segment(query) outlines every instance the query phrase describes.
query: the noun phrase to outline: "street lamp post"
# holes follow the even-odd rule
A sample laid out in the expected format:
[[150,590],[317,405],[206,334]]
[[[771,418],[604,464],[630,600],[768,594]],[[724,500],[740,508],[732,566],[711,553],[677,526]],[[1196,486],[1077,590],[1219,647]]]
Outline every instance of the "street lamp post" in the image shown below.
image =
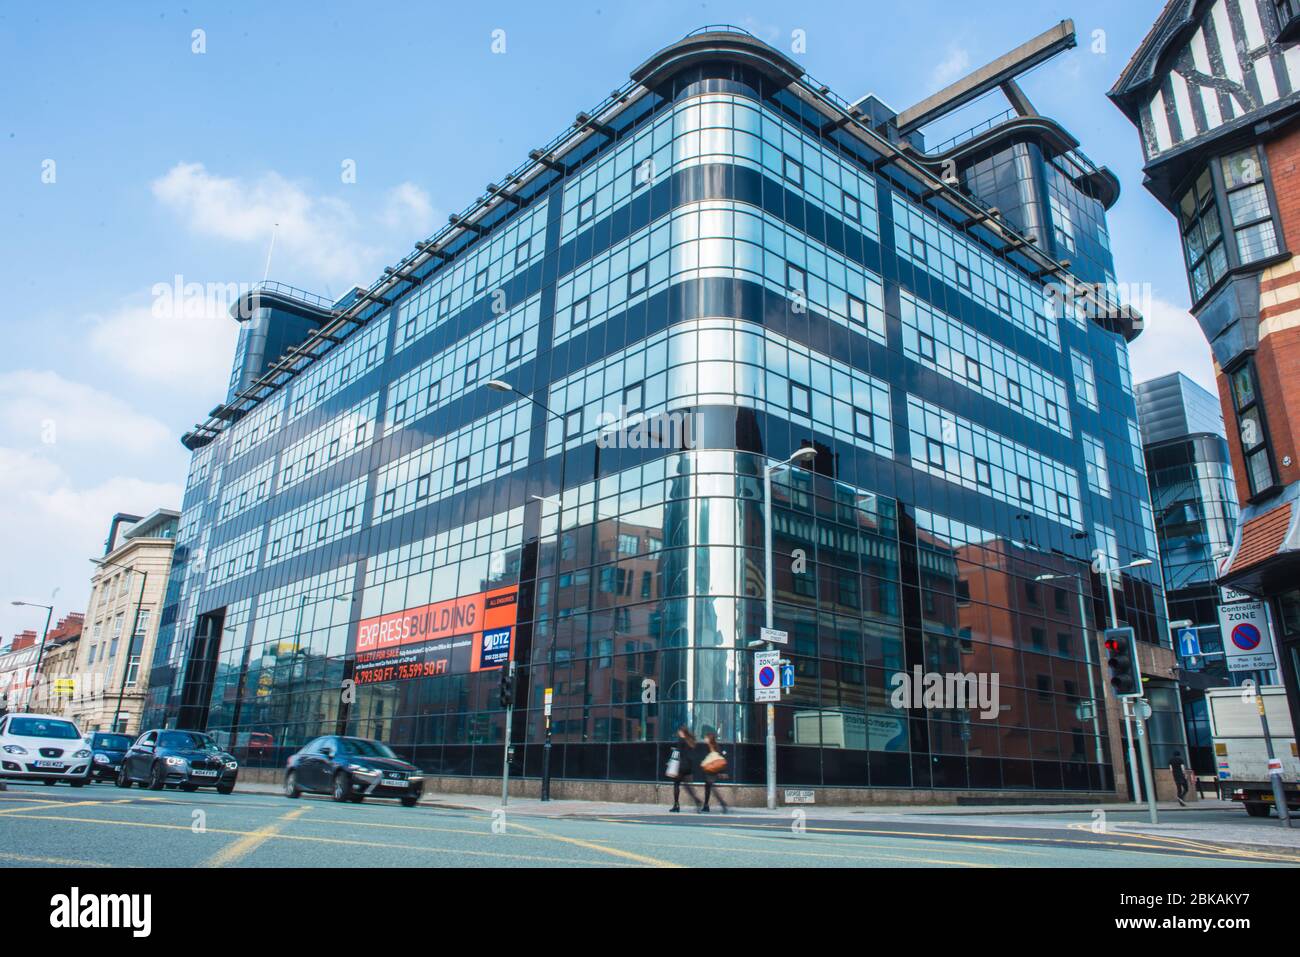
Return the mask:
[[[11,602],[16,606],[23,606],[44,608],[48,611],[44,629],[32,673],[33,680],[39,681],[41,664],[45,645],[52,616],[53,606],[48,606],[17,600]],[[30,705],[32,695],[29,689],[24,706]]]
[[[494,391],[514,394],[527,400],[548,415],[561,423],[560,446],[560,474],[556,536],[558,547],[563,511],[562,501],[567,453],[564,447],[565,437],[565,420],[547,406],[503,380],[494,379],[486,382],[486,387]],[[544,737],[540,801],[550,801],[550,771],[552,744],[551,718],[549,712],[544,715]],[[555,639],[552,633],[551,644],[548,654],[548,680],[554,681],[554,666]],[[534,587],[533,628],[537,628],[537,603],[540,589]],[[507,766],[503,779],[503,804],[508,786],[508,757]],[[506,668],[513,667],[513,642]],[[507,736],[506,746],[507,754],[510,743]],[[540,500],[547,501],[541,496],[531,496]],[[529,671],[531,692],[531,668]]]
[[[773,535],[772,497],[771,483],[773,474],[783,469],[816,457],[816,449],[804,446],[782,462],[764,468],[764,499],[765,623],[768,630],[772,629],[774,624]],[[769,701],[766,705],[766,731],[765,744],[766,766],[766,805],[769,810],[776,808],[776,762],[775,705]],[[772,642],[766,642],[766,650],[772,650]]]

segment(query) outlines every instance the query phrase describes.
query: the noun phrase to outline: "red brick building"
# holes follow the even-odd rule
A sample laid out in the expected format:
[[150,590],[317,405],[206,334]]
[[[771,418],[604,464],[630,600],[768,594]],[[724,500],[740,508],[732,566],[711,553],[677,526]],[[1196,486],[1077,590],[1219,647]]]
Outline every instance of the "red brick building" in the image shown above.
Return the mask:
[[1300,127],[1300,5],[1287,0],[1171,0],[1109,94],[1140,131],[1148,190],[1174,214],[1188,272],[1193,311],[1211,348],[1242,512],[1232,549],[1220,562],[1220,584],[1266,599],[1271,610],[1282,677],[1288,688],[1293,721],[1300,726],[1300,493],[1300,258]]

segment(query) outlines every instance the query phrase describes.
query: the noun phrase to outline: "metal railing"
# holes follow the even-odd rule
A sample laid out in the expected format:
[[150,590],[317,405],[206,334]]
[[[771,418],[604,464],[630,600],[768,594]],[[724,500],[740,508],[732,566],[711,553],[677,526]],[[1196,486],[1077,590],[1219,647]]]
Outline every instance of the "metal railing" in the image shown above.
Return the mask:
[[1014,109],[1008,108],[1000,113],[996,114],[942,142],[936,148],[926,150],[926,153],[941,154],[974,137],[1014,118],[1018,115]]
[[249,294],[254,296],[261,292],[271,293],[302,302],[320,308],[332,310],[335,301],[316,294],[282,282],[266,280],[254,284]]

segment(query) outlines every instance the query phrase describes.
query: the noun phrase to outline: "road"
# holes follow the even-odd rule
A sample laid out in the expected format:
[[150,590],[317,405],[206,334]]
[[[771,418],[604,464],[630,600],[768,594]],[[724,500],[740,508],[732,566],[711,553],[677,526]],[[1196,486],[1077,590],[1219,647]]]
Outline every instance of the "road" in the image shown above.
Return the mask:
[[[485,808],[426,803],[410,809],[382,800],[353,806],[310,795],[294,801],[269,791],[237,791],[233,794],[128,791],[101,784],[79,789],[11,784],[0,796],[0,866],[83,867],[505,867],[947,867],[972,868],[1061,867],[1251,867],[1300,865],[1300,850],[1225,845],[1173,836],[1124,833],[1137,813],[1111,813],[1106,833],[1094,833],[1087,814],[1007,815],[864,815],[862,819],[819,818],[811,808],[800,832],[786,811],[780,816],[738,812],[727,815],[666,814],[664,808],[617,814],[556,816],[512,810],[502,819]],[[1232,812],[1191,811],[1188,822]]]

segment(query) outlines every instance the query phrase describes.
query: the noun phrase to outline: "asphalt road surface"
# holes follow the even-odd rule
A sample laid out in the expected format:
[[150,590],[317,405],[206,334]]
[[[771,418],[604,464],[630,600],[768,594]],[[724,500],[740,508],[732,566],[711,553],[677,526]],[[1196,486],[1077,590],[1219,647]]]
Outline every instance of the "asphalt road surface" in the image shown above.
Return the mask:
[[1297,866],[1300,853],[1282,848],[1230,846],[1183,838],[1124,833],[1124,815],[1113,815],[1106,833],[1094,833],[1086,815],[954,815],[856,820],[818,819],[813,809],[803,821],[737,812],[726,815],[667,814],[662,807],[635,814],[554,816],[427,804],[408,809],[388,800],[346,805],[310,795],[294,801],[270,792],[238,791],[228,796],[199,792],[123,790],[103,784],[80,789],[12,784],[0,796],[0,866],[11,867],[504,867],[958,867],[963,868],[1068,867],[1230,867]]

